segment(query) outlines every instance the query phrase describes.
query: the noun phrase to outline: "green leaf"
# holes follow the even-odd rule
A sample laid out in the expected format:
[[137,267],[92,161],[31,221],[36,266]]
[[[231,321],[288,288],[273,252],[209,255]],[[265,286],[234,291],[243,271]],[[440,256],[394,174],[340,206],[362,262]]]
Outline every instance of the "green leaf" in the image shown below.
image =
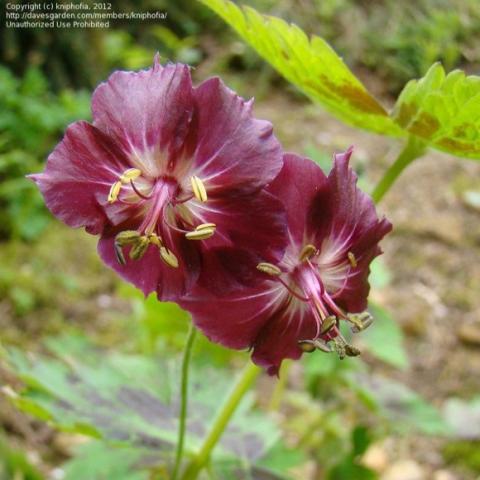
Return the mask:
[[429,435],[446,435],[452,432],[438,410],[419,395],[402,384],[378,375],[370,375],[358,374],[352,377],[352,382],[359,384],[361,388],[366,389],[374,396],[380,408],[380,411],[385,415],[386,419],[394,424],[399,431],[406,432],[416,430]]
[[242,9],[229,0],[200,0],[214,11],[236,30],[239,35],[290,82],[296,86],[313,100],[318,102],[329,112],[348,124],[378,133],[395,136],[403,135],[402,131],[392,120],[386,111],[350,70],[325,40],[315,35],[310,38],[297,26],[275,17],[262,15],[252,8],[245,6]]
[[94,441],[80,447],[75,457],[64,465],[64,480],[98,480],[106,479],[125,480],[147,480],[151,478],[147,470],[141,466],[141,461],[145,460],[146,454],[144,450],[139,449],[126,446],[116,446],[108,445],[104,442]]
[[[88,435],[116,445],[135,448],[156,455],[163,453],[166,461],[171,460],[177,436],[179,400],[179,371],[176,362],[159,358],[104,352],[82,337],[65,335],[56,339],[50,339],[47,345],[57,358],[47,357],[33,358],[16,349],[7,350],[5,357],[12,370],[24,381],[26,386],[13,401],[19,408],[43,420],[47,420],[62,430]],[[266,458],[279,439],[279,433],[274,423],[259,412],[252,412],[253,397],[246,394],[215,450],[213,461],[242,465],[242,469],[250,472],[262,459]],[[235,379],[231,372],[193,365],[190,384],[189,409],[185,447],[187,452],[197,451],[200,446],[221,403]],[[97,478],[118,478],[106,475]]]
[[370,302],[369,310],[375,319],[375,321],[371,327],[361,333],[359,339],[365,343],[366,347],[370,353],[379,359],[395,367],[403,369],[407,368],[409,363],[406,351],[404,347],[404,338],[402,330],[394,319],[387,310],[376,304]]
[[432,66],[424,77],[419,80],[412,80],[405,86],[396,103],[392,116],[399,126],[411,133],[421,138],[435,148],[458,156],[476,159],[480,159],[480,76],[465,76],[464,72],[457,70],[450,72],[447,76],[441,64],[437,63]]

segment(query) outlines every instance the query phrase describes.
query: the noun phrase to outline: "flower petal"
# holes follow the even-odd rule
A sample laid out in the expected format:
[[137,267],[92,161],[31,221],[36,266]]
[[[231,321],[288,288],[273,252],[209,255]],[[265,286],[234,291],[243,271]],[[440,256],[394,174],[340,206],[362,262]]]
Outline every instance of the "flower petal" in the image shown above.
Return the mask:
[[286,223],[286,217],[283,205],[277,198],[265,191],[259,191],[254,194],[234,196],[229,196],[214,199],[206,204],[200,204],[196,206],[194,212],[201,223],[213,223],[217,226],[214,236],[202,243],[203,268],[199,282],[204,286],[218,295],[224,295],[241,285],[252,285],[254,277],[258,276],[256,265],[261,262],[277,263],[282,258],[288,241]]
[[156,56],[153,68],[138,72],[126,72],[120,71],[113,73],[107,81],[99,85],[93,94],[92,105],[94,124],[103,131],[114,138],[128,155],[133,165],[154,177],[172,167],[182,149],[188,132],[194,109],[193,92],[190,73],[188,66],[180,64],[161,66]]
[[249,192],[263,186],[274,178],[282,168],[282,155],[280,145],[272,133],[272,126],[269,122],[255,119],[252,115],[252,101],[247,102],[225,86],[219,78],[213,78],[204,82],[195,89],[196,114],[195,125],[197,132],[193,167],[197,176],[202,179],[210,195],[216,196],[233,189]]
[[80,121],[69,126],[63,139],[49,156],[45,171],[30,177],[36,182],[44,197],[47,206],[53,214],[68,225],[75,228],[84,227],[92,234],[100,233],[106,221],[106,216],[98,198],[107,198],[112,183],[117,180],[119,173],[129,167],[127,161],[122,153],[108,137],[95,127],[84,121]]
[[310,160],[291,153],[284,154],[284,165],[280,173],[268,187],[268,191],[279,198],[284,204],[287,212],[288,224],[290,233],[298,244],[303,243],[309,206],[318,192],[326,188],[327,184],[327,178],[319,166]]
[[[378,243],[392,228],[391,223],[384,218],[379,219],[372,199],[356,186],[357,176],[349,166],[349,162],[352,152],[352,147],[346,152],[335,156],[333,168],[328,177],[328,186],[317,193],[309,211],[308,231],[314,236],[316,245],[321,247],[319,258],[320,267],[322,271],[322,260],[331,265],[348,262],[347,256],[350,251],[356,260],[356,265],[351,268],[336,301],[350,312],[356,312],[366,309],[369,289],[368,281],[369,265],[373,258],[381,253]],[[326,265],[323,272],[323,279],[330,274]]]
[[297,304],[278,311],[271,317],[259,333],[253,345],[253,352],[252,359],[256,364],[265,368],[270,375],[277,375],[282,361],[287,358],[294,359],[300,358],[303,352],[299,346],[298,342],[306,339],[310,339],[314,337],[316,332],[316,324],[308,305]]
[[195,325],[211,340],[230,348],[240,349],[249,348],[253,345],[258,334],[272,313],[277,303],[282,300],[283,290],[270,282],[265,282],[258,288],[247,288],[239,289],[232,295],[223,298],[212,295],[209,291],[197,286],[186,296],[179,300],[180,306],[190,312]]

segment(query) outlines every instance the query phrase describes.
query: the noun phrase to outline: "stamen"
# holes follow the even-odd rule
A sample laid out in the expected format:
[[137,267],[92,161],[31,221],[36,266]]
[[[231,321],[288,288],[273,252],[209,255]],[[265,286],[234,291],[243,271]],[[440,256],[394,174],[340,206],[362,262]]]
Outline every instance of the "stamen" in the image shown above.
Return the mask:
[[141,259],[144,255],[149,245],[149,240],[147,236],[142,236],[137,242],[131,249],[129,255],[132,260],[137,260]]
[[116,235],[115,239],[115,243],[119,245],[119,246],[123,246],[135,243],[140,239],[140,234],[138,231],[134,230],[125,230],[127,231],[123,231]]
[[324,341],[320,339],[317,339],[313,340],[303,340],[298,342],[299,346],[304,352],[309,353],[310,353],[318,349],[318,350],[322,351],[326,353],[330,353],[332,350],[330,346]]
[[278,277],[278,281],[284,285],[284,286],[289,292],[291,294],[298,299],[305,302],[308,302],[310,299],[301,295],[291,288],[282,278]]
[[148,235],[148,237],[149,243],[153,244],[159,247],[161,247],[162,246],[162,242],[160,237],[158,237],[158,235],[154,233],[152,233]]
[[137,190],[133,184],[132,180],[137,178],[142,174],[141,170],[134,168],[130,168],[125,171],[119,176],[119,180],[113,183],[110,189],[108,196],[108,202],[113,203],[117,200],[122,186],[122,184],[132,183],[132,186],[137,194],[140,196],[142,196]]
[[192,176],[190,179],[192,188],[192,190],[196,199],[202,202],[206,202],[208,199],[207,192],[204,184],[201,179],[196,176]]
[[310,353],[315,351],[317,349],[316,348],[312,341],[308,340],[303,340],[305,341],[299,341],[298,344],[302,351],[306,353]]
[[135,193],[141,198],[145,200],[148,200],[152,198],[152,196],[147,196],[143,194],[138,190],[133,181],[134,180],[130,180],[130,184]]
[[207,223],[205,224],[201,224],[196,227],[194,231],[187,232],[185,235],[186,238],[190,240],[204,240],[209,238],[215,233],[216,225]]
[[126,265],[126,261],[124,256],[123,253],[121,246],[119,245],[115,242],[114,245],[114,250],[116,257],[118,263],[122,265]]
[[334,344],[334,348],[340,359],[341,360],[343,360],[346,356],[346,342],[342,341],[340,341],[336,338],[333,342]]
[[349,344],[346,344],[345,347],[345,352],[347,356],[354,357],[359,356],[361,353],[361,351],[357,348]]
[[128,183],[132,180],[134,180],[140,176],[142,172],[139,169],[135,168],[131,168],[124,171],[124,172],[119,178],[120,182],[124,184]]
[[329,344],[324,341],[320,339],[316,339],[315,341],[314,339],[314,344],[317,349],[322,351],[326,353],[330,353],[332,350]]
[[258,264],[256,268],[260,271],[269,275],[274,276],[278,276],[282,274],[282,272],[279,267],[267,262],[262,262]]
[[350,330],[354,333],[357,333],[366,329],[373,323],[374,319],[372,315],[366,311],[359,314],[347,314],[346,320],[353,324]]
[[299,260],[302,262],[307,260],[311,258],[318,253],[317,249],[314,245],[310,244],[306,244],[302,249],[299,255]]
[[204,224],[199,224],[196,228],[196,230],[207,229],[207,228],[211,228],[215,229],[216,228],[216,224],[212,223],[202,223]]
[[349,251],[347,254],[347,256],[351,266],[354,268],[358,267],[357,266],[357,260],[353,252]]
[[326,317],[323,322],[321,327],[320,334],[323,335],[329,332],[337,323],[337,318],[333,315],[329,315],[331,316]]
[[110,189],[107,199],[110,204],[114,203],[117,199],[121,189],[122,185],[121,181],[116,181],[118,182],[113,183]]
[[160,255],[163,261],[169,266],[173,268],[178,268],[179,264],[177,257],[170,250],[163,246],[161,246],[160,249]]
[[132,230],[127,230],[121,232],[116,235],[114,242],[114,249],[117,260],[119,264],[123,265],[127,264],[123,253],[122,247],[128,245],[137,243],[140,239],[140,235],[138,231]]

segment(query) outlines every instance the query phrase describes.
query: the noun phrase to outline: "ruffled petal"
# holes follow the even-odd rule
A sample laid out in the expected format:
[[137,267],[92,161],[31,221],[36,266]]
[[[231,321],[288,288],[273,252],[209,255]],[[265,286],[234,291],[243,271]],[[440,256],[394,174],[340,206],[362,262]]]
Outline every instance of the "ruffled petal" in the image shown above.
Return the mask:
[[194,109],[193,92],[190,73],[188,66],[180,64],[161,66],[156,56],[154,66],[150,69],[138,72],[126,72],[120,71],[113,73],[107,81],[99,85],[93,94],[92,105],[94,124],[103,131],[114,138],[127,154],[132,164],[153,177],[166,171],[173,170],[175,163],[187,136]]
[[[349,162],[352,152],[351,148],[346,152],[335,156],[333,168],[328,177],[328,185],[317,193],[309,211],[307,230],[315,239],[316,245],[320,247],[319,263],[322,271],[322,259],[330,264],[341,263],[348,264],[347,256],[350,251],[356,260],[356,265],[352,265],[336,301],[350,312],[357,312],[365,309],[367,305],[367,298],[369,291],[368,279],[370,262],[381,253],[378,243],[392,228],[391,223],[384,218],[379,219],[372,199],[356,186],[357,176],[349,166]],[[325,266],[323,274],[326,279],[329,274],[329,267]]]
[[117,260],[114,247],[114,236],[122,229],[107,229],[98,242],[98,252],[103,261],[123,278],[141,290],[146,296],[152,292],[156,292],[160,301],[175,301],[180,297],[186,294],[196,282],[200,271],[200,261],[197,251],[179,234],[176,239],[168,238],[170,248],[179,260],[179,268],[171,268],[161,259],[158,247],[154,245],[150,245],[142,258],[138,260],[132,260],[128,258],[129,247],[124,249],[124,254],[126,261],[126,265],[121,265]]
[[288,358],[296,360],[301,357],[303,352],[299,346],[298,342],[306,339],[314,338],[316,331],[316,325],[315,320],[307,305],[296,305],[295,307],[291,306],[278,310],[268,321],[258,335],[253,346],[253,351],[252,360],[258,365],[266,369],[269,375],[277,375],[282,361]]
[[95,127],[86,122],[80,121],[69,126],[63,139],[50,155],[44,172],[30,176],[37,184],[44,197],[47,206],[53,214],[68,225],[75,228],[85,227],[89,233],[96,234],[101,232],[107,220],[104,209],[100,203],[99,198],[107,199],[108,193],[113,182],[117,180],[119,174],[128,167],[128,163],[124,155],[108,137]]
[[276,179],[268,186],[268,191],[279,198],[284,203],[287,213],[289,231],[292,236],[300,245],[304,240],[304,235],[306,227],[307,215],[312,201],[319,192],[327,187],[327,178],[319,166],[310,160],[291,153],[286,153],[283,158],[285,164]]
[[215,196],[234,190],[249,192],[265,185],[277,175],[282,166],[282,157],[281,146],[272,133],[272,126],[269,122],[255,119],[252,115],[252,101],[247,102],[225,86],[219,78],[213,78],[204,82],[195,89],[196,115],[195,121],[196,143],[192,168],[197,176],[203,180],[210,195]]

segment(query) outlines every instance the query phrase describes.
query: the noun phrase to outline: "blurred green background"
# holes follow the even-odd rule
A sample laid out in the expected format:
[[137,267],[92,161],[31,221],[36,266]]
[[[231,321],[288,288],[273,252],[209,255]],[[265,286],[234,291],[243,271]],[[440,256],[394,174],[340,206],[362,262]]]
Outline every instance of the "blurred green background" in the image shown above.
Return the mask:
[[[0,29],[0,336],[3,349],[13,345],[26,352],[44,353],[44,339],[66,333],[74,337],[86,334],[105,349],[143,355],[176,357],[182,349],[189,317],[174,306],[144,299],[100,263],[95,250],[95,240],[80,231],[71,231],[51,217],[34,185],[24,175],[42,170],[46,158],[70,122],[90,118],[90,95],[95,86],[114,70],[147,68],[158,50],[163,60],[190,63],[197,83],[211,75],[220,75],[244,97],[256,96],[256,115],[271,120],[284,147],[306,154],[328,170],[331,153],[356,144],[355,165],[365,189],[371,186],[391,159],[391,146],[385,140],[345,127],[309,103],[245,45],[208,9],[193,0],[116,0],[115,11],[166,11],[168,19],[160,22],[112,21],[110,30],[56,30]],[[258,386],[257,401],[260,411],[276,410],[274,416],[288,445],[300,454],[289,468],[294,479],[456,480],[480,478],[480,420],[479,399],[480,336],[478,292],[480,288],[479,166],[433,153],[407,174],[382,207],[397,227],[394,235],[384,243],[385,259],[375,264],[372,281],[376,325],[359,340],[366,352],[362,360],[338,360],[318,353],[286,368],[280,382],[264,378]],[[408,80],[423,75],[434,61],[441,61],[447,70],[459,68],[477,74],[480,66],[480,2],[476,0],[248,0],[248,4],[262,12],[277,15],[327,39],[362,80],[388,107]],[[52,428],[14,410],[7,398],[0,397],[0,480],[84,478],[65,475],[65,464],[83,439],[76,434],[56,433]],[[246,360],[247,354],[228,351],[201,339],[194,354],[198,364],[212,364],[219,369],[235,368]],[[0,384],[16,384],[7,366],[0,364]],[[473,424],[467,433],[460,427]]]

